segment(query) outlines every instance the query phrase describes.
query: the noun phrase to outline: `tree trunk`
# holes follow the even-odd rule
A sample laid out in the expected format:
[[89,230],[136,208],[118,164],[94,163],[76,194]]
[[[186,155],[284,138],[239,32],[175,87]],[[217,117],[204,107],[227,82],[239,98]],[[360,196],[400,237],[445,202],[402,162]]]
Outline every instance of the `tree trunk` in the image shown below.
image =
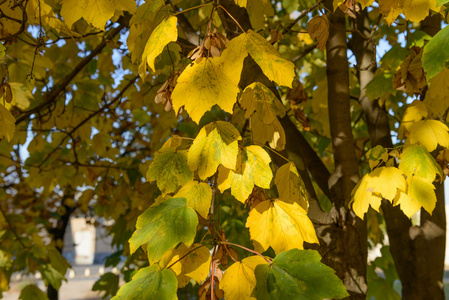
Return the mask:
[[[444,199],[444,185],[436,183],[437,204],[432,216],[425,211],[421,210],[421,226],[412,226],[411,222],[398,207],[393,207],[390,202],[383,200],[382,205],[382,210],[385,220],[390,243],[390,248],[398,274],[402,283],[402,295],[404,299],[444,299],[443,283],[446,228],[446,223]],[[368,68],[375,56],[372,42],[368,42],[356,34],[353,39],[353,51],[359,64],[359,79],[361,92],[359,101],[367,117],[368,128],[372,147],[379,145],[388,148],[393,148],[388,119],[388,115],[385,110],[379,107],[377,100],[372,101],[365,96],[365,88],[374,76],[375,65]],[[423,20],[421,29],[432,36],[440,29],[440,17],[437,15]],[[369,21],[365,10],[357,19],[357,28],[365,35],[370,35]]]

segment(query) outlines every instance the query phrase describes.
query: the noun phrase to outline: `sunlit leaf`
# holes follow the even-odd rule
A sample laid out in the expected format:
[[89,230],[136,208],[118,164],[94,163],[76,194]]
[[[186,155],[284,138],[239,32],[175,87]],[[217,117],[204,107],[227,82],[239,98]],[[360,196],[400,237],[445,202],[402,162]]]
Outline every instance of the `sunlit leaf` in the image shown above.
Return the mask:
[[435,76],[444,68],[445,62],[449,60],[449,26],[446,26],[433,37],[425,46],[423,52],[422,63],[423,61],[423,67],[426,72],[428,80]]
[[157,181],[158,187],[164,195],[176,191],[178,187],[192,180],[193,176],[187,164],[187,151],[177,151],[170,147],[165,147],[156,152],[154,159],[147,172],[146,177],[148,181]]
[[289,250],[294,248],[303,249],[303,242],[314,243],[319,243],[312,223],[308,217],[306,211],[295,202],[291,204],[281,201],[263,201],[256,206],[250,213],[246,225],[250,231],[251,239],[257,242],[256,246],[256,251],[263,252],[270,247],[278,254],[283,251]]
[[424,146],[420,145],[412,145],[414,146],[407,147],[402,153],[400,157],[401,161],[399,165],[399,169],[404,172],[407,177],[416,176],[420,177],[428,181],[433,182],[438,173],[442,178],[442,171],[440,167]]
[[138,217],[136,225],[136,229],[129,241],[131,253],[134,253],[140,246],[148,243],[147,251],[150,263],[156,262],[169,250],[182,241],[188,246],[192,245],[196,232],[196,227],[198,223],[198,218],[195,211],[192,208],[188,207],[184,198],[172,198],[156,206],[148,208],[145,212]]
[[295,166],[292,162],[283,165],[277,170],[274,181],[277,187],[279,194],[279,198],[290,203],[296,202],[303,208],[307,210],[308,205],[308,201],[306,197],[305,188],[301,178]]
[[211,204],[212,194],[212,190],[209,184],[202,182],[192,181],[182,186],[182,188],[176,193],[175,198],[181,197],[186,199],[187,205],[191,207],[197,211],[203,218],[207,219],[209,212]]
[[433,184],[425,179],[417,176],[412,176],[407,179],[408,187],[407,193],[401,192],[395,200],[395,204],[400,206],[401,209],[409,218],[417,212],[423,207],[426,211],[432,214],[436,204],[437,199],[434,190],[435,188]]
[[428,114],[427,107],[423,102],[419,100],[415,100],[413,103],[408,106],[403,116],[400,126],[398,130],[398,137],[399,139],[403,139],[405,134],[405,131],[408,131],[411,126],[417,122],[422,120],[422,119],[427,117]]
[[238,200],[243,203],[244,203],[251,193],[255,185],[266,189],[270,188],[270,184],[273,176],[270,166],[271,158],[263,148],[254,145],[245,148],[244,150],[240,151],[235,171],[221,167],[219,168],[218,183],[218,187],[222,192],[231,187],[231,194]]
[[431,152],[436,149],[438,144],[446,148],[449,148],[449,137],[448,128],[445,124],[440,121],[434,120],[424,120],[415,123],[408,129],[410,133],[409,139],[411,144],[415,144],[419,143],[426,147],[429,152]]
[[153,266],[142,268],[133,276],[131,281],[122,286],[115,297],[112,298],[112,300],[146,299],[151,300],[155,300],[159,299],[170,300],[178,299],[177,294],[177,281],[176,276],[173,271],[166,269],[160,270],[158,265],[153,265]]
[[432,113],[433,116],[439,119],[442,118],[449,108],[449,68],[445,68],[430,80],[430,85],[426,94],[426,96],[423,102],[428,108]]
[[244,259],[240,262],[236,262],[231,266],[227,268],[220,283],[220,288],[224,291],[226,299],[250,299],[255,300],[254,290],[256,286],[255,268],[259,265],[268,263],[262,257],[258,256],[251,256]]
[[204,180],[214,174],[220,164],[229,169],[235,169],[237,160],[238,150],[238,140],[241,140],[240,134],[232,124],[221,121],[211,123],[203,127],[198,134],[188,152],[188,165],[192,171],[197,171],[200,178]]
[[255,271],[257,284],[256,289],[256,298],[262,300],[295,299],[301,299],[318,300],[331,298],[332,299],[341,299],[349,296],[342,281],[335,275],[335,271],[321,262],[321,257],[316,250],[305,250],[293,249],[278,254],[274,259],[271,264],[262,264],[256,267]]

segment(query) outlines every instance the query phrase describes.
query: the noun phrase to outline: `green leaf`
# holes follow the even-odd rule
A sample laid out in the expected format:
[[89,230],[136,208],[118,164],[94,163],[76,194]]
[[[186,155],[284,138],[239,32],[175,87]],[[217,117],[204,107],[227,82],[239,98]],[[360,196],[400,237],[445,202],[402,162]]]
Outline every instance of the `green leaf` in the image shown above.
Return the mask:
[[46,285],[46,286],[51,285],[57,290],[59,290],[59,289],[62,284],[63,279],[64,281],[64,275],[60,273],[52,266],[48,264],[44,264],[46,265],[40,265],[39,270]]
[[449,0],[437,0],[436,3],[437,6],[440,6],[445,4],[449,2]]
[[11,113],[4,105],[0,104],[0,129],[1,127],[0,134],[0,138],[7,137],[5,138],[9,141],[13,138],[15,130],[15,119],[14,117]]
[[176,198],[181,197],[186,199],[187,205],[191,207],[197,211],[203,218],[207,219],[209,212],[211,204],[212,196],[212,190],[209,184],[203,182],[191,181],[183,186],[174,197]]
[[110,300],[139,300],[143,299],[148,300],[168,300],[177,299],[177,281],[175,273],[173,271],[166,269],[160,270],[157,264],[152,266],[140,269],[133,277],[131,281],[122,286],[116,296]]
[[[169,16],[168,18],[164,20],[155,28],[147,42],[145,46],[144,51],[142,57],[142,62],[145,66],[145,59],[152,71],[156,71],[155,68],[154,62],[157,56],[162,53],[163,50],[166,45],[173,41],[176,41],[178,36],[177,25],[177,18],[173,16]],[[144,67],[145,73],[140,74],[143,79],[146,77],[146,67]]]
[[371,100],[375,100],[382,97],[384,94],[389,93],[393,93],[396,91],[393,87],[393,74],[384,71],[379,74],[378,74],[367,84],[365,88],[366,90],[366,96]]
[[326,298],[341,299],[349,295],[340,279],[335,275],[335,271],[320,262],[321,258],[317,251],[311,250],[305,250],[293,249],[288,251],[279,253],[272,262],[272,265],[264,264],[258,265],[255,270],[257,284],[256,287],[256,296],[258,300],[296,299],[320,300]]
[[172,102],[174,110],[177,111],[183,106],[194,122],[199,123],[201,117],[215,105],[228,112],[232,112],[235,103],[239,92],[238,83],[233,75],[225,71],[227,70],[224,66],[228,62],[221,57],[202,59],[200,63],[194,63],[186,67],[177,80],[177,84],[174,89],[172,95]]
[[105,297],[109,295],[113,296],[117,293],[119,285],[119,276],[113,273],[109,272],[104,274],[93,284],[92,291],[104,291],[105,293],[103,296]]
[[148,208],[143,214],[138,217],[136,225],[136,229],[129,241],[130,245],[130,252],[133,253],[142,245],[149,243],[147,248],[148,258],[151,264],[158,261],[166,252],[181,242],[183,242],[188,246],[192,245],[196,232],[196,227],[198,223],[198,218],[195,211],[191,208],[187,206],[185,198],[171,198],[156,206]]
[[19,299],[26,300],[32,300],[30,299],[37,300],[48,300],[48,298],[46,294],[35,285],[31,284],[29,284],[23,288],[20,294]]
[[447,26],[441,30],[432,38],[428,44],[424,47],[422,60],[423,64],[423,68],[427,74],[427,80],[429,80],[433,77],[437,75],[444,67],[446,62],[449,58],[449,26]]
[[234,126],[227,122],[219,121],[205,125],[200,131],[189,150],[188,155],[188,165],[192,171],[197,171],[200,179],[205,179],[211,176],[216,172],[219,165],[221,164],[229,169],[235,169],[237,160],[238,150],[238,140],[241,140],[240,134]]
[[413,145],[408,147],[404,150],[400,156],[401,161],[399,165],[399,168],[407,177],[416,176],[426,179],[428,181],[433,182],[437,174],[443,177],[442,171],[440,167],[434,159],[423,145]]
[[178,151],[170,147],[165,147],[156,152],[154,159],[147,172],[146,177],[148,181],[157,181],[157,185],[163,195],[176,191],[178,187],[192,180],[193,176],[187,164],[187,151]]

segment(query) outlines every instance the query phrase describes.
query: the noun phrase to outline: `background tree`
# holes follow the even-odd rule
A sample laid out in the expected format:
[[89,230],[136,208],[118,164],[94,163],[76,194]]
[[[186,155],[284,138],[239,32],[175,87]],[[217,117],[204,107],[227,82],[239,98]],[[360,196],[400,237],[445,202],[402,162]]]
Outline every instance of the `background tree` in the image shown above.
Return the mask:
[[[198,294],[201,299],[278,299],[300,294],[308,298],[395,299],[444,299],[443,278],[446,228],[443,181],[447,173],[449,135],[446,123],[449,106],[448,27],[442,26],[447,15],[448,0],[283,1],[229,0],[73,1],[13,0],[0,2],[1,77],[0,92],[0,169],[2,174],[0,198],[0,291],[7,291],[12,272],[40,273],[48,287],[46,295],[30,284],[22,290],[21,299],[37,295],[55,300],[69,264],[61,255],[63,238],[71,215],[115,220],[108,228],[117,251],[104,262],[109,266],[119,265],[121,255],[127,258],[121,271],[127,283],[119,289],[118,275],[106,273],[93,288],[117,299],[136,297],[144,299],[187,298]],[[367,264],[367,252],[373,247],[381,247],[382,256]],[[396,278],[403,284],[400,292],[393,289]],[[375,268],[382,268],[385,277],[378,277]]]

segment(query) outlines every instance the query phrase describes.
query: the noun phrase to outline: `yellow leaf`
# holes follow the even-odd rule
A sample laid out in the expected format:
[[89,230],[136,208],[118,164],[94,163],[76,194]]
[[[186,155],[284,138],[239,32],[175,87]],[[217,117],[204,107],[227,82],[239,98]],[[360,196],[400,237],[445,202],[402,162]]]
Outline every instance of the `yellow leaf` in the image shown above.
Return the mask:
[[238,150],[238,140],[241,140],[240,134],[232,124],[221,121],[208,124],[202,128],[193,143],[188,152],[188,164],[191,170],[193,171],[197,170],[199,178],[203,180],[211,176],[217,171],[217,167],[221,164],[229,169],[235,169],[237,160]]
[[372,172],[364,176],[356,186],[353,191],[352,207],[357,216],[363,218],[364,213],[368,211],[369,205],[378,212],[381,203],[382,197],[390,201],[393,201],[399,191],[406,191],[407,186],[405,177],[402,171],[394,167],[381,167],[376,169]]
[[436,149],[437,145],[439,144],[444,147],[449,148],[449,137],[448,128],[445,124],[440,121],[434,120],[424,120],[418,122],[414,124],[409,128],[410,134],[409,138],[410,140],[410,144],[415,144],[419,143],[426,147],[429,152],[431,152]]
[[206,183],[202,182],[191,181],[183,186],[174,197],[182,197],[186,199],[187,205],[191,207],[197,211],[203,218],[207,219],[209,211],[211,204],[212,194],[212,190],[210,186]]
[[29,90],[28,90],[24,84],[15,82],[10,82],[9,84],[10,86],[13,98],[11,103],[6,103],[6,108],[10,109],[8,108],[13,105],[14,105],[23,110],[24,110],[29,107],[30,103],[30,100],[34,99],[33,98],[33,96]]
[[357,1],[362,5],[362,8],[372,5],[374,2],[374,0],[361,0]]
[[388,24],[390,25],[394,22],[398,15],[402,13],[402,9],[404,0],[378,0],[379,6],[379,10],[384,16]]
[[[169,16],[168,18],[164,20],[155,28],[147,42],[145,46],[144,51],[142,57],[142,63],[145,64],[145,60],[147,62],[149,67],[154,71],[156,71],[155,69],[154,62],[157,56],[162,53],[163,50],[166,45],[173,41],[176,41],[178,36],[177,25],[177,18],[173,16]],[[140,76],[144,79],[146,75],[146,69],[145,67],[144,77]]]
[[234,78],[230,77],[223,67],[223,64],[226,64],[222,57],[204,59],[199,63],[194,63],[190,65],[183,71],[178,79],[172,95],[173,110],[177,111],[183,106],[189,114],[193,121],[199,123],[201,117],[215,105],[228,112],[232,112],[239,90]]
[[[260,67],[265,75],[271,80],[282,86],[292,87],[293,79],[295,75],[293,63],[281,57],[274,47],[265,39],[259,34],[250,29],[248,32],[244,33],[233,39],[227,44],[227,48],[223,53],[222,58],[229,63],[227,68],[229,75],[237,79],[237,83],[240,78],[241,69],[240,65],[242,64],[244,58],[249,54]],[[237,67],[233,67],[234,63]]]
[[301,179],[295,166],[292,162],[288,162],[290,163],[285,164],[278,169],[274,181],[278,190],[280,199],[289,203],[297,202],[303,209],[307,210],[308,206],[308,202],[305,191],[304,184]]
[[235,172],[231,170],[221,167],[219,168],[218,183],[218,187],[221,192],[231,187],[231,194],[238,200],[243,203],[244,203],[251,193],[255,185],[256,185],[262,188],[269,189],[273,175],[270,166],[271,158],[263,148],[254,145],[245,148],[244,150],[240,151]]
[[402,119],[401,124],[398,130],[398,138],[402,140],[404,138],[405,132],[406,131],[408,131],[411,126],[415,123],[427,117],[428,114],[427,107],[423,102],[419,100],[415,100],[413,103],[408,106],[404,114]]
[[0,105],[0,138],[7,137],[5,138],[9,141],[13,138],[15,130],[15,119],[13,115],[11,113],[6,107],[1,104]]
[[[303,249],[303,242],[314,243],[319,243],[312,223],[308,217],[306,211],[296,203],[288,203],[280,201],[265,201],[260,203],[251,211],[247,220],[246,227],[249,227],[251,239],[256,241],[256,251],[263,252],[271,246],[276,254],[295,248]],[[262,249],[257,249],[259,246]]]
[[247,0],[234,0],[235,3],[240,6],[246,8],[247,4]]
[[443,177],[442,170],[433,157],[423,145],[413,145],[404,149],[404,150],[400,156],[400,160],[399,168],[407,177],[416,176],[423,178],[430,182],[434,181],[437,174]]
[[189,248],[182,242],[177,248],[171,250],[163,256],[159,264],[165,267],[169,267],[178,277],[178,287],[181,288],[189,284],[190,278],[194,280],[198,283],[202,283],[206,279],[209,274],[211,256],[208,248],[200,244],[192,244]]
[[345,3],[347,1],[345,0],[333,0],[333,7],[334,13],[340,5]]
[[253,137],[253,141],[262,144],[268,142],[271,148],[281,151],[285,148],[286,141],[285,132],[279,120],[275,119],[271,124],[267,124],[263,122],[263,115],[256,111],[251,118],[251,126]]
[[401,209],[409,218],[423,207],[426,211],[432,214],[436,204],[437,199],[434,190],[435,188],[433,184],[425,179],[417,176],[412,176],[407,179],[408,189],[406,194],[402,192],[398,196],[395,200],[395,205],[400,205]]
[[328,19],[326,15],[320,16],[317,15],[309,21],[308,25],[309,29],[309,33],[312,39],[317,39],[318,43],[317,47],[323,51],[324,52],[329,35],[329,23]]
[[242,260],[242,262],[236,262],[226,270],[220,283],[220,289],[224,290],[225,299],[250,299],[254,300],[257,298],[252,294],[256,286],[255,268],[261,264],[268,264],[262,257],[258,256],[251,256]]
[[443,70],[430,80],[430,85],[425,97],[424,101],[423,101],[432,113],[432,116],[436,117],[441,118],[448,109],[449,107],[449,68],[444,68]]
[[242,94],[241,99],[241,105],[246,111],[245,118],[249,118],[256,110],[262,117],[262,121],[266,124],[271,124],[276,120],[278,116],[282,118],[285,114],[285,108],[281,102],[277,98],[273,93],[273,92],[260,82],[256,82],[246,87]]
[[407,20],[418,23],[426,18],[429,14],[429,10],[436,10],[436,0],[403,0],[403,6],[401,7],[404,15]]
[[90,24],[100,29],[103,29],[108,20],[111,19],[116,11],[123,11],[134,12],[136,8],[136,4],[134,0],[63,0],[61,11],[61,15],[69,28],[71,28],[74,23],[80,19],[83,18]]
[[267,17],[271,17],[275,15],[274,14],[273,6],[269,0],[247,0],[247,10],[252,27],[256,31],[264,29],[267,22]]

